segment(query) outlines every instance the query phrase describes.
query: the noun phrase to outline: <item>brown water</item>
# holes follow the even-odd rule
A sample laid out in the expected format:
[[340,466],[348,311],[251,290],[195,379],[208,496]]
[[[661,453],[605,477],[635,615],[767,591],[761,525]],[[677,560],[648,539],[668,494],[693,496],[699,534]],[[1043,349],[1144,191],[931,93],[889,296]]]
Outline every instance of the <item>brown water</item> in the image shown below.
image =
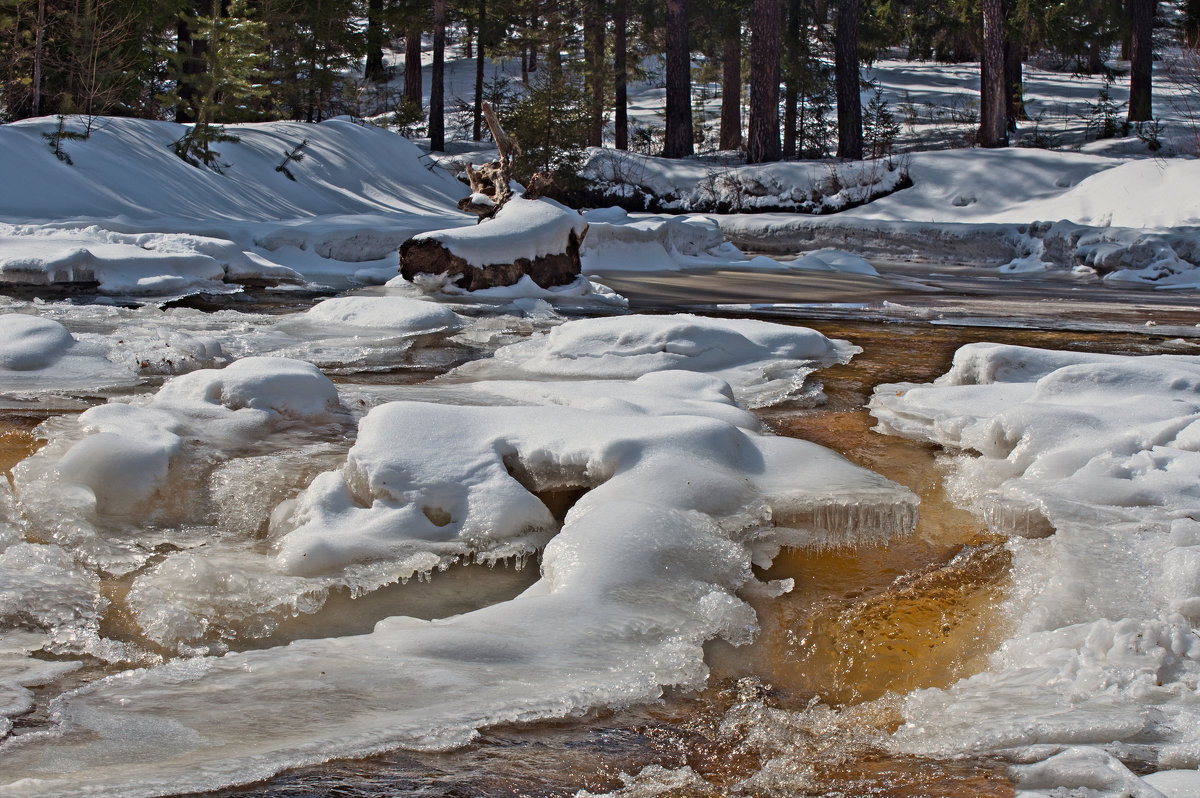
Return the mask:
[[[441,754],[399,752],[363,760],[335,762],[281,775],[263,784],[217,793],[224,796],[572,796],[579,790],[606,791],[621,787],[620,773],[637,774],[649,765],[689,769],[698,780],[676,790],[645,787],[635,795],[795,795],[907,797],[924,796],[1012,796],[1004,765],[990,761],[940,762],[890,755],[880,747],[885,735],[901,723],[898,695],[920,687],[943,686],[984,666],[985,657],[1006,634],[1007,625],[996,609],[1005,592],[1010,559],[1001,541],[974,517],[950,505],[943,496],[937,448],[875,433],[863,405],[876,384],[894,381],[929,381],[945,371],[956,348],[969,341],[988,340],[1053,348],[1127,352],[1192,351],[1187,343],[1137,335],[1025,331],[856,322],[805,322],[830,336],[850,339],[865,350],[849,364],[820,372],[828,401],[819,407],[785,407],[762,412],[763,421],[779,434],[810,439],[910,487],[921,496],[920,523],[913,534],[882,546],[845,550],[782,552],[762,578],[795,580],[794,590],[778,599],[747,598],[758,612],[762,633],[753,645],[739,649],[718,643],[710,644],[711,686],[699,694],[669,695],[659,704],[557,722],[488,730],[468,749]],[[0,473],[38,448],[35,415],[0,412]],[[738,785],[768,764],[787,777],[786,787],[754,789]],[[114,593],[114,616],[108,622],[119,625],[120,597]]]

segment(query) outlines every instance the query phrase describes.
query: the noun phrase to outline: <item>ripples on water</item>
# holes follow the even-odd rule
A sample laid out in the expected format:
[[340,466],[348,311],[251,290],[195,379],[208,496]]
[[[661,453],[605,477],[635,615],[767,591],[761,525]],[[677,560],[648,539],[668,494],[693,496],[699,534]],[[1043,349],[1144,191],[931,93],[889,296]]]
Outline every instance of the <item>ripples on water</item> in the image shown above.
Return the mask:
[[[759,615],[762,632],[755,644],[739,649],[720,642],[710,643],[711,686],[698,695],[672,695],[657,705],[526,727],[489,729],[468,749],[442,754],[395,753],[358,761],[337,762],[280,775],[266,783],[213,794],[224,796],[515,796],[570,796],[582,789],[628,795],[1008,796],[1013,793],[1002,764],[988,761],[937,762],[885,754],[880,744],[901,721],[896,696],[920,687],[944,686],[983,667],[985,655],[1006,637],[1006,623],[994,611],[1006,588],[1009,553],[977,518],[947,503],[935,447],[875,433],[863,405],[876,383],[930,380],[944,372],[954,351],[965,342],[987,340],[1053,348],[1130,352],[1171,351],[1173,343],[1145,337],[854,323],[807,324],[832,337],[849,339],[865,349],[850,364],[821,371],[828,402],[817,408],[773,408],[760,414],[776,433],[810,439],[910,487],[922,497],[920,522],[915,534],[883,546],[841,550],[781,552],[764,579],[795,579],[795,589],[782,597],[747,596]],[[459,599],[461,585],[486,576],[488,588],[471,591],[484,603],[516,594],[537,576],[535,570],[489,572],[466,566],[435,576],[432,582],[399,585],[362,600],[334,595],[323,612],[282,627],[263,646],[300,638],[369,630],[379,617],[467,611],[473,599]],[[0,471],[7,471],[38,448],[37,416],[0,410]],[[105,587],[113,607],[101,628],[120,638],[126,585],[117,579]]]

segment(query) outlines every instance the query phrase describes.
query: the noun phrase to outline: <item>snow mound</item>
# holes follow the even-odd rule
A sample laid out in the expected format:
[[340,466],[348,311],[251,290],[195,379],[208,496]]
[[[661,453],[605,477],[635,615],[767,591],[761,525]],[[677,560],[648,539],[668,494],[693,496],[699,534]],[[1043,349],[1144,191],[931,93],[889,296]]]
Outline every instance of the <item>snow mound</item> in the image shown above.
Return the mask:
[[993,656],[990,669],[944,690],[920,690],[906,699],[906,723],[892,739],[899,750],[932,754],[1015,752],[1024,759],[1043,759],[1069,745],[1091,746],[1159,768],[1194,768],[1200,765],[1200,711],[1193,697],[1200,688],[1200,499],[1200,358],[1185,356],[1127,356],[1048,351],[993,344],[973,344],[960,349],[949,372],[930,385],[879,385],[870,403],[880,429],[970,453],[955,458],[948,484],[952,497],[984,516],[995,530],[1012,535],[1013,591],[1006,608],[1014,634]]
[[352,296],[326,299],[303,314],[303,321],[310,324],[361,329],[396,331],[411,335],[418,335],[459,329],[463,324],[461,317],[450,309],[432,302],[402,297],[378,297]]
[[62,357],[74,343],[74,339],[63,325],[53,321],[23,314],[0,314],[0,370],[17,371],[46,368]]
[[124,367],[108,359],[102,346],[78,341],[62,324],[53,320],[23,313],[0,313],[0,395],[17,398],[54,393],[88,393],[136,384],[138,380],[136,369]]
[[631,316],[574,320],[522,342],[499,348],[492,358],[465,364],[449,374],[447,379],[482,378],[572,379],[631,379],[653,372],[679,369],[716,375],[729,382],[740,400],[752,406],[763,406],[813,393],[805,383],[807,376],[819,367],[848,361],[859,349],[843,341],[831,340],[810,329],[747,319],[716,319],[680,314],[665,316]]

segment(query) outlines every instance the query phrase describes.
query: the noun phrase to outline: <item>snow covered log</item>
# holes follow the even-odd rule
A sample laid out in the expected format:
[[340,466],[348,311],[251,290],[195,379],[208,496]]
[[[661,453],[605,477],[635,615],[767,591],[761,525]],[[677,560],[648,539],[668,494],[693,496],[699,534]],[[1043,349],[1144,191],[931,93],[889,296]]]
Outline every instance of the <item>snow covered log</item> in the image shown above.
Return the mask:
[[492,217],[475,226],[422,233],[407,240],[400,246],[400,273],[406,279],[425,286],[439,287],[451,283],[465,291],[515,284],[525,274],[543,288],[566,285],[577,279],[581,273],[580,248],[588,226],[579,213],[551,200],[529,200],[517,197],[510,200]]

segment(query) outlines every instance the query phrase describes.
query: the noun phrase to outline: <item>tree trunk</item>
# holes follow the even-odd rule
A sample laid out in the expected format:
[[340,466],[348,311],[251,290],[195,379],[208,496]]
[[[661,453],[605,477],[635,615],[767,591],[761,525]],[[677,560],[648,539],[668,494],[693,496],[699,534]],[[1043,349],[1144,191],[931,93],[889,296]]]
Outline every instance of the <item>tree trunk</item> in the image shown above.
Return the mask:
[[1008,146],[1005,89],[1006,83],[1005,74],[1004,31],[1002,0],[982,0],[983,18],[983,50],[981,62],[980,145],[987,148]]
[[385,37],[383,26],[383,0],[369,0],[368,7],[366,37],[367,52],[364,68],[364,79],[368,81],[376,81],[385,80],[383,48]]
[[473,113],[473,141],[481,141],[483,116],[482,109],[485,68],[485,47],[483,39],[487,11],[486,0],[478,0],[478,28],[476,54],[475,87],[475,95]]
[[44,0],[39,0],[37,10],[32,84],[31,89],[31,104],[32,116],[36,117],[40,115],[41,83],[41,77],[43,57],[43,47],[46,9]]
[[801,5],[800,0],[789,0],[785,42],[784,95],[783,158],[794,158],[797,153],[797,121],[798,101],[797,68],[800,55],[800,35]]
[[445,147],[444,107],[444,71],[446,0],[433,0],[433,56],[428,127],[431,151],[442,152]]
[[1129,122],[1140,122],[1152,120],[1152,64],[1153,58],[1152,29],[1156,0],[1130,0],[1131,34],[1131,73],[1130,94],[1127,118]]
[[721,117],[720,123],[719,150],[736,150],[742,146],[741,106],[741,32],[739,23],[732,27],[726,34],[723,40],[723,57]]
[[838,135],[838,157],[846,159],[859,160],[863,158],[863,140],[858,45],[858,32],[861,9],[860,0],[839,0],[835,36],[835,86],[837,101]]
[[552,73],[557,79],[562,73],[563,28],[561,10],[557,3],[551,3],[549,12],[546,19],[547,43],[547,55]]
[[603,145],[603,118],[605,101],[605,22],[601,0],[588,0],[584,10],[584,45],[591,99],[589,109],[588,146],[599,147]]
[[628,150],[628,130],[626,58],[627,40],[627,19],[626,0],[614,0],[613,14],[614,34],[614,58],[615,106],[614,119],[615,147],[620,150]]
[[1017,121],[1027,121],[1029,118],[1025,110],[1023,99],[1023,62],[1025,54],[1024,46],[1007,39],[1005,46],[1005,78],[1006,90],[1005,94],[1007,126],[1010,132],[1015,132]]
[[[191,28],[186,17],[181,17],[177,24],[177,51],[183,58],[177,91],[180,101],[176,107],[176,122],[187,123],[195,121],[196,92],[190,76],[203,74],[207,68],[205,56],[208,50],[208,41],[201,39],[193,39]],[[203,4],[204,0],[197,0],[193,7],[197,14],[204,13]]]
[[751,38],[750,111],[748,130],[747,163],[757,163],[780,160],[779,115],[779,69],[781,45],[781,0],[754,0],[752,20]]
[[694,151],[692,126],[688,8],[688,0],[666,0],[666,92],[664,158],[680,158],[692,155]]
[[407,29],[405,41],[404,97],[419,109],[422,105],[422,91],[421,32],[419,25],[409,23],[413,25]]

